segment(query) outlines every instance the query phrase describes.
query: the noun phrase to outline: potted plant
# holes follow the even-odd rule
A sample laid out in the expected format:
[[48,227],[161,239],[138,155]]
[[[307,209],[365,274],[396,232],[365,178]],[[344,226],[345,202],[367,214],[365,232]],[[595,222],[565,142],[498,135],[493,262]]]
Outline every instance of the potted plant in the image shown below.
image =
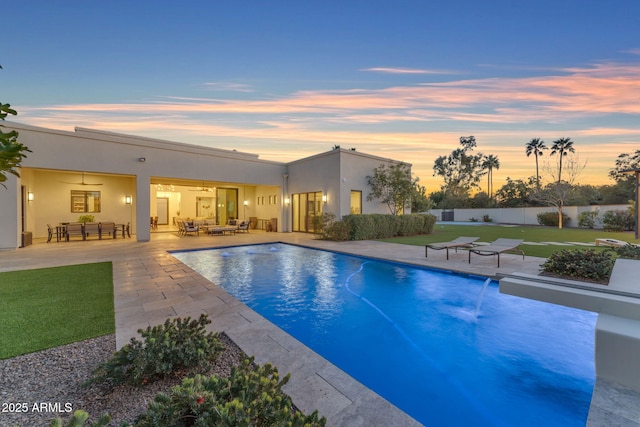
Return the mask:
[[95,221],[95,217],[92,215],[82,215],[78,218],[78,222],[83,223],[91,223]]

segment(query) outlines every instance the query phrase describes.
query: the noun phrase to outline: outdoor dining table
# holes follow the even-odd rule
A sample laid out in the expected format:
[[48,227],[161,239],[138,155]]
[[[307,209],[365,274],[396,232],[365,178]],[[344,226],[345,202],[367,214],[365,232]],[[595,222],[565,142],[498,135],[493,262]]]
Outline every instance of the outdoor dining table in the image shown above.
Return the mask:
[[[66,231],[66,227],[69,223],[59,223],[56,227],[56,241],[59,242],[62,240],[65,240]],[[117,231],[121,231],[123,238],[131,237],[130,232],[131,231],[127,228],[127,224],[121,223],[116,223],[115,228],[116,232],[115,232],[113,237],[116,239]]]

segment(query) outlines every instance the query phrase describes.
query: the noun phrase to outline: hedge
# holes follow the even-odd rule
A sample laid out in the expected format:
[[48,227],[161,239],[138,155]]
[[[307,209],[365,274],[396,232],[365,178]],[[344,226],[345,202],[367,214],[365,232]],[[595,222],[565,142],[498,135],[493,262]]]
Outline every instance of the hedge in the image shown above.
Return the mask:
[[323,238],[330,240],[362,240],[379,239],[400,236],[405,236],[421,234],[428,234],[432,232],[436,221],[436,216],[428,214],[414,214],[397,216],[389,214],[366,214],[362,215],[347,215],[343,217],[341,221],[336,221],[326,225],[323,231]]

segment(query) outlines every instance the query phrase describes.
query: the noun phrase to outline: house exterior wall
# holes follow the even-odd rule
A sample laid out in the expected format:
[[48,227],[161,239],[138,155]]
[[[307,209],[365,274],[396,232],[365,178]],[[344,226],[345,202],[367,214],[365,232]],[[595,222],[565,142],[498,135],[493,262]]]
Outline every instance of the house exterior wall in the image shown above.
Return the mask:
[[323,211],[333,213],[339,218],[350,213],[351,202],[350,198],[352,190],[362,192],[362,213],[389,213],[388,206],[378,201],[366,201],[370,188],[367,182],[367,176],[372,176],[376,168],[383,164],[389,165],[400,163],[389,159],[370,155],[352,150],[338,149],[334,150],[314,156],[292,162],[288,165],[289,177],[289,194],[303,193],[319,191],[327,195],[327,203],[323,206]]
[[[340,167],[341,207],[340,216],[342,216],[350,214],[350,195],[352,190],[358,191],[362,191],[362,214],[378,213],[389,214],[390,212],[387,205],[377,200],[367,201],[367,196],[371,190],[367,182],[367,177],[374,175],[374,170],[384,164],[388,166],[400,163],[395,161],[350,150],[342,150]],[[410,213],[410,210],[406,210],[405,213]]]
[[[328,196],[322,210],[342,216],[350,213],[350,190],[361,190],[363,213],[387,213],[386,206],[376,202],[367,202],[368,187],[365,179],[381,164],[394,161],[349,150],[338,149],[289,163],[261,160],[254,154],[81,128],[70,132],[5,122],[7,129],[19,131],[19,141],[31,150],[23,161],[21,178],[9,177],[6,190],[0,188],[0,214],[3,220],[0,230],[0,249],[16,249],[21,243],[21,186],[35,195],[35,200],[25,203],[26,229],[34,233],[34,237],[46,237],[48,224],[77,221],[79,214],[70,212],[70,190],[101,191],[102,212],[94,214],[96,221],[112,221],[125,224],[130,223],[138,241],[148,241],[150,236],[149,216],[157,216],[157,182],[175,182],[192,186],[200,182],[218,182],[221,187],[238,188],[238,216],[244,219],[254,216],[263,219],[278,218],[278,231],[290,231],[291,207],[284,202],[294,193],[321,192]],[[170,198],[169,224],[181,204]],[[86,182],[103,184],[99,186],[83,186],[76,184],[82,177],[81,171],[85,173]],[[198,192],[184,196],[194,207]],[[132,204],[125,204],[125,196],[133,196]]]
[[340,150],[333,150],[321,154],[303,159],[293,162],[288,165],[288,184],[289,194],[316,192],[321,192],[327,196],[327,201],[323,206],[323,212],[332,212],[337,214],[339,211],[339,206],[342,199],[340,195]]

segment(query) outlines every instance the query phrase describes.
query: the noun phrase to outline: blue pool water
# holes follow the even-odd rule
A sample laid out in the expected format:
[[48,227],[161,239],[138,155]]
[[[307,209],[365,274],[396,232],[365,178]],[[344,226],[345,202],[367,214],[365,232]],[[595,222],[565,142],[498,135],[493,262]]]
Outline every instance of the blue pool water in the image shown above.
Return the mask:
[[496,282],[480,277],[468,276],[282,244],[271,244],[174,253],[175,257],[191,267],[422,423],[434,426],[585,426],[595,378],[594,361],[594,333],[596,314],[501,294]]

